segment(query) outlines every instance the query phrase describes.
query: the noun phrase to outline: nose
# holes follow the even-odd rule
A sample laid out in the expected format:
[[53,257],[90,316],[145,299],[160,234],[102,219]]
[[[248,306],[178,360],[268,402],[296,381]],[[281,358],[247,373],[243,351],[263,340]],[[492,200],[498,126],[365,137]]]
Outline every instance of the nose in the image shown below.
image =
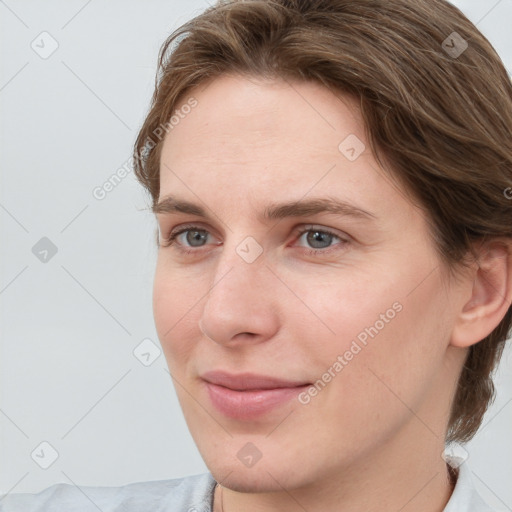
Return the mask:
[[272,271],[268,268],[263,253],[255,262],[248,263],[236,253],[227,257],[221,256],[199,321],[199,327],[202,333],[213,342],[231,347],[240,345],[261,343],[273,337],[279,327],[279,293],[275,293],[279,283]]

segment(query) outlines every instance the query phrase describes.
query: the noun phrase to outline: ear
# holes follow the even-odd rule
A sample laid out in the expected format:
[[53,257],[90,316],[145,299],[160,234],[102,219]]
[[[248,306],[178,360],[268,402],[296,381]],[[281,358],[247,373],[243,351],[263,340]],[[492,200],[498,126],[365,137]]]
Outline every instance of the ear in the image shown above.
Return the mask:
[[450,343],[454,347],[465,348],[477,343],[489,335],[499,324],[504,317],[511,305],[512,299],[512,247],[511,240],[504,240],[495,239],[480,248],[478,254],[476,271],[472,273],[474,279],[471,296],[463,305],[455,322]]

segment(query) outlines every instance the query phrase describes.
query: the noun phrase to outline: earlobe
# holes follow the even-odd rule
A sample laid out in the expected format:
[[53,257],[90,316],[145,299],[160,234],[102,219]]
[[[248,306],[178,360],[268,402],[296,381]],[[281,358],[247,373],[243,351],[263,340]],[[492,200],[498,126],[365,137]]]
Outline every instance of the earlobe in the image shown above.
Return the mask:
[[511,305],[512,299],[512,253],[510,241],[504,242],[492,241],[480,250],[478,260],[478,267],[473,275],[474,279],[471,296],[463,305],[456,320],[451,337],[451,345],[460,348],[468,347],[477,343],[489,335],[499,324],[504,317]]

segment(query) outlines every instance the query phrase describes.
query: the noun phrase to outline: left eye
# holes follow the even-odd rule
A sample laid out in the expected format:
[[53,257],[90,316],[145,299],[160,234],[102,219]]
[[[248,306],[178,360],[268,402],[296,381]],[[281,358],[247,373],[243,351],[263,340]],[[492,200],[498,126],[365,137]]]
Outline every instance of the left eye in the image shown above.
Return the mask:
[[[343,241],[340,237],[329,231],[317,229],[313,229],[309,228],[309,229],[302,230],[299,234],[299,239],[306,235],[305,239],[307,243],[312,245],[315,250],[324,249],[328,248],[332,243],[333,239],[337,239]],[[327,246],[323,246],[321,245],[327,243]],[[325,251],[317,251],[320,252],[327,252]]]
[[[197,226],[188,226],[170,234],[164,241],[163,247],[167,247],[176,245],[180,251],[190,254],[199,251],[195,250],[203,246],[210,232]],[[334,238],[341,242],[339,245],[343,246],[348,243],[348,239],[344,239],[328,230],[311,227],[299,231],[296,235],[299,240],[305,235],[308,235],[305,239],[307,243],[312,245],[312,248],[304,247],[306,253],[312,254],[321,253],[327,253],[331,251],[331,245]],[[184,239],[185,243],[180,238],[181,235],[185,235]]]

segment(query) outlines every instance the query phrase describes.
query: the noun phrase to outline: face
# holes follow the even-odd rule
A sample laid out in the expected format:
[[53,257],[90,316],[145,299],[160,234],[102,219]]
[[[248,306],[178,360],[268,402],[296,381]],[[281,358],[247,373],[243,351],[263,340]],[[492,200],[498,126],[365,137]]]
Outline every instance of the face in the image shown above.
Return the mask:
[[[260,81],[225,75],[191,92],[194,105],[169,132],[162,147],[158,218],[160,237],[153,303],[156,326],[188,427],[213,477],[232,489],[246,491],[296,489],[368,464],[372,457],[396,457],[399,445],[411,450],[411,442],[427,445],[443,439],[449,397],[446,392],[454,386],[454,367],[447,354],[454,313],[452,285],[441,274],[440,263],[428,234],[425,216],[379,166],[370,153],[357,101],[310,82]],[[335,211],[318,211],[335,203],[344,204]],[[196,208],[178,207],[177,202],[191,202]],[[171,244],[165,241],[178,232]]]

